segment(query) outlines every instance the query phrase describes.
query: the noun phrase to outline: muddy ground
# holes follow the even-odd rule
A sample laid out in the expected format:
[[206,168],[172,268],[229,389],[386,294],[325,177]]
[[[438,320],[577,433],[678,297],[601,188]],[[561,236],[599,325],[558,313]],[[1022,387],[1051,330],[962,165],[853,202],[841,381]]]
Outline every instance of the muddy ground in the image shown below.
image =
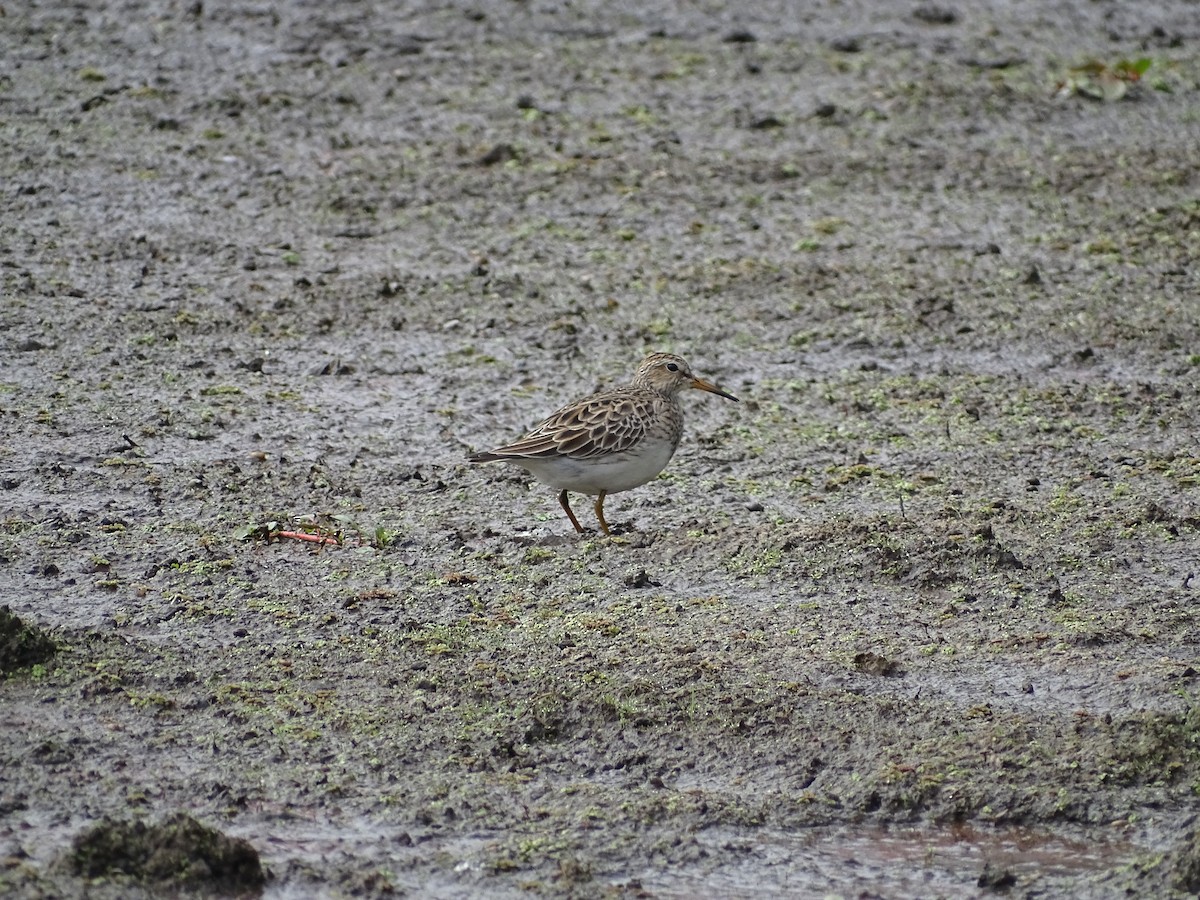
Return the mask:
[[[270,896],[985,896],[1113,897],[1200,889],[1200,572],[1200,177],[1200,20],[1192,3],[678,3],[54,2],[30,0],[0,7],[0,603],[56,641],[59,653],[0,681],[0,892],[15,896],[130,896],[178,889],[161,871],[80,867],[78,843],[98,825],[129,834],[182,813],[258,851]],[[465,454],[507,440],[562,403],[625,377],[650,349],[673,349],[743,402],[689,395],[686,439],[662,478],[607,502],[618,536],[575,535],[550,490],[503,466],[469,468]],[[278,538],[289,526],[340,535],[339,547]],[[1120,61],[1151,60],[1137,83]]]

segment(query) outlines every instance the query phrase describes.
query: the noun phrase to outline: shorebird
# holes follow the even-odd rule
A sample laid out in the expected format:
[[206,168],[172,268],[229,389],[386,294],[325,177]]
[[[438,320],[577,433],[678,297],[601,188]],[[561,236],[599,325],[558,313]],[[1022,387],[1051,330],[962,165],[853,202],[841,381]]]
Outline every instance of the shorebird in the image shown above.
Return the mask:
[[516,442],[468,457],[471,463],[506,461],[524,467],[540,481],[560,490],[559,501],[577,532],[585,532],[571,509],[568,495],[571,491],[596,496],[594,509],[603,533],[611,534],[603,509],[606,496],[646,484],[664,469],[680,442],[684,422],[678,394],[687,387],[703,390],[736,402],[737,398],[693,374],[687,363],[678,355],[654,352],[643,360],[628,386],[602,391],[559,409]]

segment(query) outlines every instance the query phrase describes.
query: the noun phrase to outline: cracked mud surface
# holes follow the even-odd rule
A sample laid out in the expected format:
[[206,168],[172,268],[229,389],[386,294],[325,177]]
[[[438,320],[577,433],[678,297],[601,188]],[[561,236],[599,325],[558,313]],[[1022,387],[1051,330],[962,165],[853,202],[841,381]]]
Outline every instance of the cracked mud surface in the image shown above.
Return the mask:
[[[87,884],[61,863],[73,840],[100,821],[161,821],[181,812],[255,847],[274,895],[803,896],[807,894],[1118,896],[1200,889],[1197,562],[1200,558],[1200,363],[1197,22],[1190,3],[816,4],[800,15],[788,4],[430,4],[388,11],[374,4],[33,3],[0,17],[0,292],[0,604],[58,641],[56,658],[0,681],[0,887],[15,896],[129,896],[136,883]],[[465,455],[511,438],[562,403],[620,379],[651,349],[670,349],[744,401],[736,406],[689,395],[686,439],[662,478],[605,504],[619,537],[575,536],[550,490],[503,466],[469,468]],[[1153,65],[1121,101],[1056,91],[1074,65],[1146,57]],[[264,538],[302,515],[345,538],[338,547]]]

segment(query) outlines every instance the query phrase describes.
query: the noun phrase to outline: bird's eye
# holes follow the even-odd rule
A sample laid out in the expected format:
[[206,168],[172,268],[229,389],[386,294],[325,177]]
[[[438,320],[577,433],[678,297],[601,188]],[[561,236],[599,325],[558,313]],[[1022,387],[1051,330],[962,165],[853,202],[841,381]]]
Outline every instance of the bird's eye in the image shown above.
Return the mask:
[[666,367],[670,372],[678,372],[679,368],[678,364],[672,362],[667,364]]

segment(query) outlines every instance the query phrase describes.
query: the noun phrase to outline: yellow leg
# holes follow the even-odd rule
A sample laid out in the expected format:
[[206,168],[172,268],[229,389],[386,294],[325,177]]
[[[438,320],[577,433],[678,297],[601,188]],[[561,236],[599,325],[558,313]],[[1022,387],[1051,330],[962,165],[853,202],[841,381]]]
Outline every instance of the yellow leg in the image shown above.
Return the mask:
[[595,503],[594,508],[603,532],[607,535],[611,535],[609,527],[605,519],[603,511],[603,505],[606,495],[606,491],[601,490]]
[[565,489],[560,492],[559,499],[560,503],[578,533],[583,533],[584,531],[575,516],[569,504],[568,491]]

